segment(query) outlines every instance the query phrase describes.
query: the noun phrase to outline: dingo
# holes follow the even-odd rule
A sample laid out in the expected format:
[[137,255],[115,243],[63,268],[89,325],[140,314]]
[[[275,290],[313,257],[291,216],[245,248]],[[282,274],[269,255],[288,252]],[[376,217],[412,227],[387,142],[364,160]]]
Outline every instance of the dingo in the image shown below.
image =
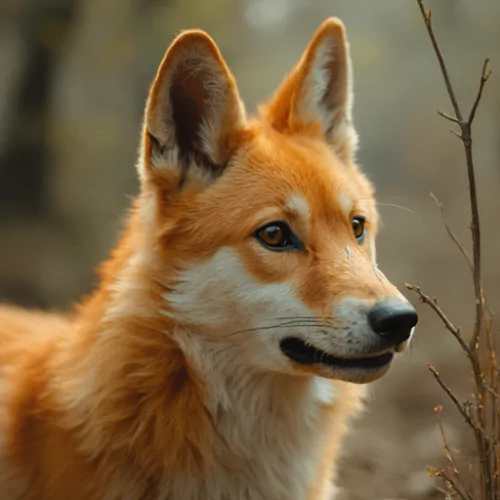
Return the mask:
[[386,374],[396,352],[403,350],[417,321],[416,312],[376,266],[375,245],[378,217],[371,185],[354,163],[357,138],[351,118],[351,74],[347,40],[342,22],[334,18],[326,20],[315,34],[302,58],[257,118],[247,118],[234,79],[213,40],[202,31],[185,31],[170,46],[159,68],[147,100],[138,167],[141,189],[120,244],[102,269],[100,288],[69,317],[4,308],[0,312],[1,419],[0,424],[0,495],[3,500],[326,500],[333,492],[334,463],[350,416],[360,407],[363,385]]

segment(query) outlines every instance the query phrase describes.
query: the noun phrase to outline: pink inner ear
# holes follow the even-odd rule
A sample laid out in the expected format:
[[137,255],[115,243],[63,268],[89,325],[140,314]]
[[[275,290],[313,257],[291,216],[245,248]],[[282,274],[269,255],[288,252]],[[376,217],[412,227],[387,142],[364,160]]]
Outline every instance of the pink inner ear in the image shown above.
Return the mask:
[[322,98],[322,104],[326,106],[331,110],[336,103],[335,98],[338,91],[338,82],[333,78],[335,77],[334,72],[336,71],[335,64],[335,60],[337,56],[338,52],[337,47],[332,47],[330,56],[323,64],[321,69],[327,77],[328,83],[325,89],[325,92]]
[[199,138],[199,130],[205,110],[206,92],[203,83],[203,75],[198,72],[194,73],[189,67],[185,66],[177,69],[172,81],[170,92],[170,97],[172,105],[173,120],[175,124],[176,139],[182,156],[197,149],[197,141]]
[[326,90],[323,103],[328,105],[330,109],[335,109],[344,110],[347,104],[348,94],[348,83],[347,76],[345,54],[337,45],[332,48],[331,58],[324,66],[324,70],[327,72],[330,82]]

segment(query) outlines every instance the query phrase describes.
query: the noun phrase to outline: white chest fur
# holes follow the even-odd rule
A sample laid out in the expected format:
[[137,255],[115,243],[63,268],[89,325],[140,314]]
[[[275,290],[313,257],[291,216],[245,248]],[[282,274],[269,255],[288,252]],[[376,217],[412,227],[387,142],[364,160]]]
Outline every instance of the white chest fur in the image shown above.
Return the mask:
[[249,372],[241,364],[233,363],[208,370],[206,351],[201,371],[211,397],[210,411],[215,424],[215,465],[202,476],[188,481],[172,481],[168,498],[183,500],[199,499],[216,500],[305,500],[314,481],[325,438],[323,434],[325,420],[329,417],[336,393],[336,389],[331,381],[312,376],[295,376]]

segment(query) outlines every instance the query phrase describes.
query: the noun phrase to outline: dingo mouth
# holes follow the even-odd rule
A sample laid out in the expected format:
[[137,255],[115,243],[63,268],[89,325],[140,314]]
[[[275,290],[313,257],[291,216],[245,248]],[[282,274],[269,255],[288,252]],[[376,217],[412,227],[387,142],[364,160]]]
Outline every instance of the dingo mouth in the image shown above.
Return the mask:
[[394,356],[394,352],[387,352],[383,354],[364,358],[340,358],[307,344],[301,339],[294,337],[286,337],[280,344],[281,351],[288,357],[296,362],[304,365],[323,364],[334,368],[351,369],[377,369],[387,366],[392,360]]

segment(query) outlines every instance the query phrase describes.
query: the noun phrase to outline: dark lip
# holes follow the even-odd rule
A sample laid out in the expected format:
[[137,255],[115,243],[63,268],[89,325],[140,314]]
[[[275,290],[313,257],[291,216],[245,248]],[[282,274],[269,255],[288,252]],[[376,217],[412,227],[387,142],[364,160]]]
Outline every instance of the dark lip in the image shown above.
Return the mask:
[[389,364],[393,360],[394,353],[389,352],[376,356],[361,358],[340,358],[307,344],[302,340],[296,337],[287,337],[281,341],[280,345],[281,351],[288,357],[299,364],[308,365],[321,364],[337,368],[352,369],[373,369],[380,368]]

